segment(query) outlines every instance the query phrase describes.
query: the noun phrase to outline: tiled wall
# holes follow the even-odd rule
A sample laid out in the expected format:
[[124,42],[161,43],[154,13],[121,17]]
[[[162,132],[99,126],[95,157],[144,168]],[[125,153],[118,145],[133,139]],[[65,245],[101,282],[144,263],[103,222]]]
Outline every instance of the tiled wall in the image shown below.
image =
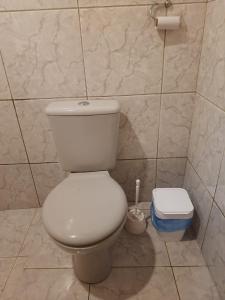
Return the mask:
[[221,299],[224,299],[225,291],[225,158],[224,154],[225,144],[225,37],[225,20],[224,16],[225,6],[224,0],[215,0],[207,4],[207,9],[203,43],[197,88],[196,104],[194,113],[186,173],[184,182],[184,186],[189,190],[196,209],[196,213],[194,225],[197,235],[199,243],[202,247],[202,250],[221,295]]
[[120,100],[122,112],[120,127],[120,137],[118,163],[112,174],[124,187],[130,200],[134,199],[134,182],[136,177],[140,177],[142,181],[141,199],[147,202],[151,197],[151,189],[156,186],[182,186],[183,182],[196,87],[196,83],[203,32],[206,3],[196,0],[174,1],[174,5],[166,10],[162,7],[157,14],[182,15],[182,28],[177,31],[159,32],[155,29],[153,20],[149,16],[149,0],[79,0],[79,6],[76,0],[0,0],[0,140],[0,209],[8,209],[38,206],[42,204],[47,194],[65,175],[59,164],[54,143],[44,111],[45,106],[52,101],[63,99],[116,99]]

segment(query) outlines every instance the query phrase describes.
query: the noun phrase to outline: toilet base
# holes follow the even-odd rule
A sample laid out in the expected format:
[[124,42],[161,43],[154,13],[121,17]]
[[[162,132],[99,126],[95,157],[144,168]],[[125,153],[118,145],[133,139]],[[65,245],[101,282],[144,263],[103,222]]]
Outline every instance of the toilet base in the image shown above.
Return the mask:
[[102,281],[110,274],[112,266],[111,259],[111,252],[109,248],[107,249],[102,249],[98,251],[94,251],[93,253],[77,253],[73,255],[73,262],[75,273],[79,280],[86,283],[97,283]]

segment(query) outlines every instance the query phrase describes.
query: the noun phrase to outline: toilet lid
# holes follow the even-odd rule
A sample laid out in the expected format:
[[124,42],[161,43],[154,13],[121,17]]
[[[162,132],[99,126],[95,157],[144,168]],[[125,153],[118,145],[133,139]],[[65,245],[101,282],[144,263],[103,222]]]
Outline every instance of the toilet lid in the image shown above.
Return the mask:
[[111,235],[121,224],[126,216],[127,208],[127,203],[125,193],[116,181],[111,178],[107,171],[98,172],[76,173],[71,174],[50,193],[43,206],[43,221],[47,231],[57,241],[70,246],[88,246],[96,243]]

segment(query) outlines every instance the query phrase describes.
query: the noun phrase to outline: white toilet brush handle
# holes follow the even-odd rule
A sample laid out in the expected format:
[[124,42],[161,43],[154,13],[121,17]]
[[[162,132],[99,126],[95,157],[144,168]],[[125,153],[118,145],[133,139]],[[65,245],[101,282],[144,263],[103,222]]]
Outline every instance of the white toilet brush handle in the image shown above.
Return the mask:
[[140,179],[136,179],[136,192],[135,205],[137,206],[139,200],[140,186]]

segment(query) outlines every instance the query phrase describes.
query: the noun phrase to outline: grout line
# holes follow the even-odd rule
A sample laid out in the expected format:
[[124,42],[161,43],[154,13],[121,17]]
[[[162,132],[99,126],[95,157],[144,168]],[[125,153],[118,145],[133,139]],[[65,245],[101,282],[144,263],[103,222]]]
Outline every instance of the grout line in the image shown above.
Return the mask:
[[197,90],[198,80],[200,71],[200,67],[202,56],[203,48],[203,44],[205,33],[206,16],[207,10],[207,2],[205,2],[206,6],[205,4],[205,11],[203,25],[203,29],[202,33],[201,44],[200,44],[201,46],[199,59],[197,71],[196,78],[195,87],[196,92]]
[[[72,10],[83,9],[87,9],[94,8],[92,9],[105,8],[110,8],[117,7],[115,8],[128,7],[145,7],[156,3],[153,1],[146,4],[123,4],[111,5],[107,5],[91,6],[93,5],[85,6],[79,5],[79,6],[63,7],[42,8],[38,8],[22,9],[10,9],[0,10],[0,14],[3,13],[10,13],[29,12],[50,11],[63,10]],[[174,5],[189,5],[201,3],[208,3],[202,0],[201,1],[181,2],[176,2],[172,4]],[[209,2],[216,1],[214,0],[213,0]]]
[[220,107],[215,103],[213,102],[208,98],[200,93],[201,92],[196,91],[196,94],[203,98],[205,100],[209,103],[214,106],[218,109],[224,113],[225,113],[225,110]]
[[5,282],[1,290],[2,295],[4,291],[9,280],[9,278],[10,278],[12,273],[15,268],[17,261],[18,257],[16,257],[14,262],[7,277]]
[[13,95],[10,84],[7,72],[3,58],[1,51],[0,50],[0,54],[4,70],[6,78],[10,92],[11,98],[12,98],[12,102],[14,109],[15,115],[17,120],[17,124],[20,132],[22,142],[24,146],[24,150],[27,158],[27,160],[29,167],[30,172],[34,187],[35,193],[36,193],[37,201],[36,201],[40,208],[41,205],[40,202],[38,195],[37,189],[34,178],[32,170],[29,159],[28,153],[25,142],[22,130],[19,119],[18,114],[16,108],[15,101],[14,103]]
[[169,256],[169,251],[167,245],[167,244],[168,243],[164,242],[166,249],[170,264],[170,266],[174,280],[174,281],[176,288],[179,299],[180,300],[181,300],[181,297],[179,292],[178,287],[174,273],[173,267],[171,261],[170,254]]
[[[78,8],[83,9],[91,9],[106,8],[110,8],[117,7],[115,8],[128,7],[144,7],[152,5],[156,3],[158,1],[152,1],[152,2],[140,4],[125,4],[107,5],[102,4],[104,5],[95,6],[91,5],[83,6],[82,5]],[[189,5],[201,3],[207,3],[206,1],[200,0],[200,1],[182,2],[174,2],[173,5]],[[163,2],[159,2],[159,4],[164,4]],[[214,1],[216,0],[211,0]]]
[[[17,258],[21,257],[20,256],[20,254],[24,245],[24,243],[27,237],[30,230],[32,224],[35,218],[38,213],[38,209],[33,208],[33,210],[35,210],[32,218],[30,224],[29,224],[26,232],[25,233],[24,238],[21,244],[20,248],[18,252]],[[22,257],[24,257],[23,255]]]
[[[159,150],[160,132],[161,119],[162,109],[162,95],[164,78],[164,74],[165,58],[165,54],[166,36],[166,31],[164,31],[163,44],[162,62],[161,79],[161,83],[160,92],[161,90],[160,97],[160,102],[159,115],[158,124],[157,141],[157,148],[156,157],[159,158]],[[158,169],[158,160],[156,160],[156,164],[155,181],[155,187],[157,187]],[[167,16],[167,8],[165,8],[165,12]]]
[[[103,98],[118,97],[122,97],[149,96],[164,95],[183,94],[194,94],[197,92],[193,90],[194,91],[182,91],[162,92],[146,93],[126,94],[122,94],[102,95],[90,95],[88,96],[89,100],[92,100],[94,98]],[[13,98],[14,101],[26,101],[35,100],[40,101],[45,100],[64,99],[73,99],[77,100],[81,99],[85,99],[88,97],[85,95],[81,95],[83,96],[64,96],[46,97],[42,97],[36,98],[38,97],[32,98],[33,97],[25,98]],[[11,99],[0,99],[0,101],[9,101],[13,99]]]
[[[22,165],[37,165],[54,164],[60,164],[60,162],[58,161],[49,161],[45,162],[30,162],[22,163],[24,162],[12,163],[0,163],[0,166],[5,166]],[[117,161],[134,161],[141,160],[139,161],[148,160],[160,160],[177,159],[187,159],[187,157],[160,157],[156,158],[129,158],[117,159]]]
[[[86,68],[85,64],[84,51],[84,47],[83,38],[82,31],[81,20],[80,9],[78,5],[78,19],[79,23],[80,37],[81,46],[82,54],[83,67],[84,77],[85,86],[86,96],[88,100],[88,92],[87,83]],[[78,0],[78,4],[79,4],[79,0]]]

